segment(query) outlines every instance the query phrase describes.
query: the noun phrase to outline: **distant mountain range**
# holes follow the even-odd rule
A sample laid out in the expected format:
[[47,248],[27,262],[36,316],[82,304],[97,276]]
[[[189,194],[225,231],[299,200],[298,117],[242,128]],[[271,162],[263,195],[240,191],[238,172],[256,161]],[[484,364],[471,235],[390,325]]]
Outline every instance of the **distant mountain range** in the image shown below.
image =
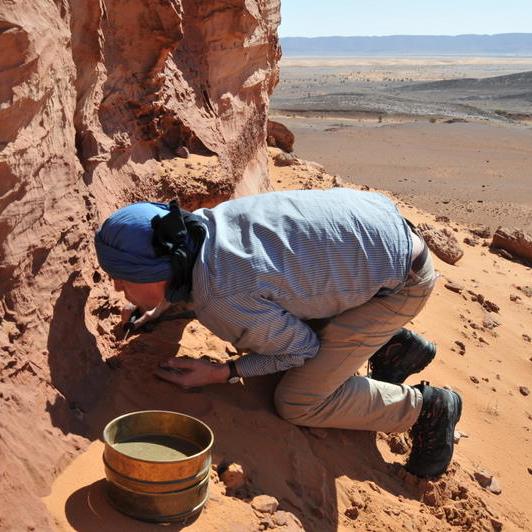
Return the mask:
[[532,56],[532,33],[506,33],[508,34],[488,35],[428,36],[414,36],[402,35],[378,37],[336,37],[338,36],[309,38],[299,37],[290,37],[280,38],[284,56],[334,56],[367,55],[513,55]]

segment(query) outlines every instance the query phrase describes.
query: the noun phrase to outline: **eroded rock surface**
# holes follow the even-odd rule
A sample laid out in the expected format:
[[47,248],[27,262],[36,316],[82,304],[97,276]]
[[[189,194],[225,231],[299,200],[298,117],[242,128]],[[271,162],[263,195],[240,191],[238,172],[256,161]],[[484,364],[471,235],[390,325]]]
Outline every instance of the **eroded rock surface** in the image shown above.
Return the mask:
[[[104,360],[112,345],[104,345],[101,320],[119,311],[96,269],[91,240],[94,229],[109,212],[134,197],[133,190],[147,188],[161,199],[180,193],[184,206],[195,206],[207,197],[212,204],[238,192],[257,192],[268,186],[266,134],[269,95],[277,82],[279,50],[276,30],[280,20],[279,0],[188,1],[126,0],[79,2],[43,0],[24,0],[0,4],[0,342],[2,358],[0,369],[0,401],[2,433],[0,447],[3,475],[0,487],[0,529],[48,529],[52,525],[38,497],[45,494],[53,477],[87,441],[77,435],[88,435],[87,414],[113,370]],[[172,163],[179,148],[187,148],[195,157],[210,156],[211,173],[195,181],[181,178],[181,168]]]

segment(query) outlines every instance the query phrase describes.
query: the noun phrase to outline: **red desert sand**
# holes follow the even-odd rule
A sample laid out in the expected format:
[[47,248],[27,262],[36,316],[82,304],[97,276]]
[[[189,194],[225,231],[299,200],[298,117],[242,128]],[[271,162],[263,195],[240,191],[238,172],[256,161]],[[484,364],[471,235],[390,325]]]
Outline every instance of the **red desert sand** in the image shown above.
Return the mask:
[[[441,278],[427,307],[411,326],[438,343],[438,356],[421,376],[408,379],[413,385],[421,377],[436,384],[450,386],[462,394],[466,407],[458,428],[455,458],[447,474],[434,481],[421,481],[401,469],[411,446],[407,436],[293,427],[275,416],[270,399],[276,377],[249,380],[244,386],[213,386],[190,394],[151,377],[156,364],[170,354],[211,357],[220,360],[234,353],[231,346],[215,338],[196,322],[162,322],[153,333],[134,336],[123,346],[113,338],[120,304],[112,298],[110,315],[100,323],[100,329],[111,347],[106,354],[114,364],[110,384],[86,423],[100,427],[113,416],[128,411],[149,408],[173,409],[191,414],[209,423],[216,436],[210,498],[201,516],[184,530],[327,530],[348,529],[396,530],[399,525],[415,530],[459,528],[464,529],[528,529],[531,521],[529,484],[531,459],[529,398],[520,392],[520,387],[530,383],[530,330],[532,307],[529,267],[493,254],[482,240],[475,247],[464,245],[464,256],[453,266],[435,258]],[[95,434],[94,442],[59,475],[44,501],[60,530],[158,530],[158,526],[133,521],[114,510],[105,502],[102,457],[103,444]],[[300,188],[327,188],[334,185],[335,179],[301,160],[295,167],[269,167],[277,189]],[[460,243],[471,235],[469,228],[452,222],[444,223],[406,203],[400,202],[402,212],[415,222],[450,229]],[[240,484],[226,486],[218,474],[230,464],[238,464]],[[272,497],[279,503],[262,510],[257,510],[256,496]],[[478,300],[496,302],[497,310],[488,311]],[[270,148],[272,157],[280,152]],[[110,308],[102,298],[102,308]]]

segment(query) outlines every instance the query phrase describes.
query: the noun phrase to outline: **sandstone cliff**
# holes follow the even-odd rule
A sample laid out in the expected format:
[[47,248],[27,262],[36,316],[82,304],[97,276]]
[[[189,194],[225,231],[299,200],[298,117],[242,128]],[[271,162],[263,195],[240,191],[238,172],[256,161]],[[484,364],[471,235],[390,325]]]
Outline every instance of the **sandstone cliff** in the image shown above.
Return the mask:
[[[194,1],[190,0],[45,0],[5,1],[0,6],[0,344],[2,351],[0,370],[0,458],[2,465],[0,528],[43,530],[52,525],[38,497],[47,493],[51,480],[92,435],[83,418],[105,385],[111,367],[104,362],[106,347],[98,332],[101,317],[117,311],[108,301],[107,288],[95,266],[91,237],[96,226],[108,212],[133,197],[135,189],[161,196],[161,178],[168,197],[180,192],[185,206],[216,202],[233,194],[258,191],[267,187],[266,121],[269,95],[277,82],[279,51],[276,31],[279,23],[279,0]],[[184,146],[205,158],[207,169],[197,183],[173,162],[177,148]]]

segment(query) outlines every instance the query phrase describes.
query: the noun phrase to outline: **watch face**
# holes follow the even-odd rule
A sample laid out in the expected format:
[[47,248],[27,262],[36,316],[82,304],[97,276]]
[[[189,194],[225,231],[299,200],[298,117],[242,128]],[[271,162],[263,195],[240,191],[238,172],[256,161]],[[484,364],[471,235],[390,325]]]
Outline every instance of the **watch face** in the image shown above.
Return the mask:
[[236,376],[235,377],[231,377],[228,381],[230,384],[234,384],[239,382],[240,381],[240,377]]

